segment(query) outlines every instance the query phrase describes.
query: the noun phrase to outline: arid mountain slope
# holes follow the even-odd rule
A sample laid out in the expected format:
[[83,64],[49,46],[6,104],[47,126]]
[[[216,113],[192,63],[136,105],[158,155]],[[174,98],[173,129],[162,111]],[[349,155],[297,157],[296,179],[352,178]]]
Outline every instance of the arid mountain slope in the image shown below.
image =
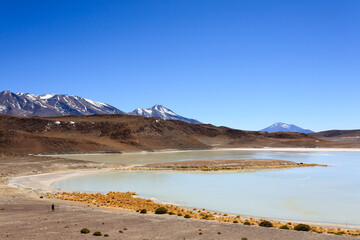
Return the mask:
[[310,134],[313,136],[318,137],[330,138],[328,137],[355,137],[360,136],[360,130],[330,130],[328,131],[324,131]]
[[335,143],[338,145],[346,144],[347,145],[351,144],[354,147],[360,147],[360,130],[331,130],[327,131],[324,131],[310,134],[311,136]]
[[328,142],[302,133],[272,133],[237,130],[225,127],[216,127],[212,125],[203,125],[170,120],[163,120],[159,118],[146,118],[137,116],[119,115],[66,116],[62,117],[44,118],[37,117],[27,118],[0,115],[0,151],[28,153],[64,153],[87,152],[110,152],[170,149],[208,149],[214,147],[309,147],[328,146]]

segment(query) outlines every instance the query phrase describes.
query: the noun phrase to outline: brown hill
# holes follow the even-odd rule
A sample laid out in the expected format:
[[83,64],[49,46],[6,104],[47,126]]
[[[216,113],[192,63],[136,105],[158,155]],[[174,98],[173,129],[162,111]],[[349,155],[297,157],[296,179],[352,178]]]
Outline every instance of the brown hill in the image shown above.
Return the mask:
[[148,118],[125,115],[106,115],[72,116],[45,118],[36,117],[28,118],[0,115],[0,151],[28,153],[59,153],[92,152],[110,152],[170,149],[208,149],[214,147],[309,147],[328,146],[328,142],[302,133],[271,133],[252,131],[245,131],[222,127],[189,123],[179,121],[165,120],[158,118]]
[[360,130],[331,130],[327,131],[324,131],[310,134],[311,136],[335,143],[336,143],[337,146],[344,145],[350,145],[353,147],[360,147]]
[[360,130],[327,130],[329,131],[325,131],[309,134],[316,137],[322,137],[326,138],[331,137],[355,137],[360,136]]

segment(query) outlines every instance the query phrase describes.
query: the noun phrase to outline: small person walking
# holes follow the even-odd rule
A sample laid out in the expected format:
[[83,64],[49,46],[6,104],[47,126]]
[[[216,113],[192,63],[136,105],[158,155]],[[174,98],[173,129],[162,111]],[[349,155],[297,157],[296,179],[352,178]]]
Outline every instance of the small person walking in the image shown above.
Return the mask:
[[51,206],[52,211],[55,211],[55,207],[54,202]]

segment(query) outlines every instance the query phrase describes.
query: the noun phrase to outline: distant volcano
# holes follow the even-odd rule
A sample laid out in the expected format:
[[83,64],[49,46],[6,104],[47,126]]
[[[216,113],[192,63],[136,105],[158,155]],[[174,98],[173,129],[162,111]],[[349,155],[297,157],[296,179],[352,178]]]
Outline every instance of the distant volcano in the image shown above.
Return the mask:
[[313,131],[308,129],[304,129],[295,125],[291,124],[281,123],[283,122],[277,122],[270,126],[259,131],[265,131],[270,133],[277,132],[291,132],[308,133],[313,133]]

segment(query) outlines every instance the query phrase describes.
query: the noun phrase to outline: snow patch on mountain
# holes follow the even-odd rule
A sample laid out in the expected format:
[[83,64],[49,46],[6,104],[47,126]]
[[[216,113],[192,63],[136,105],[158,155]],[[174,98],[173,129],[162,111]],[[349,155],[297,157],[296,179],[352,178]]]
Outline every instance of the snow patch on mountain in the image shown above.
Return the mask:
[[109,106],[109,105],[99,102],[84,98],[85,100],[86,101],[93,105],[94,105],[100,108],[104,106]]
[[[39,99],[46,100],[53,97],[54,96],[56,95],[54,94],[46,94],[38,96],[41,98]],[[29,95],[31,95],[30,93]]]
[[2,112],[0,113],[5,112],[6,108],[6,106],[2,105],[0,105],[0,112]]

